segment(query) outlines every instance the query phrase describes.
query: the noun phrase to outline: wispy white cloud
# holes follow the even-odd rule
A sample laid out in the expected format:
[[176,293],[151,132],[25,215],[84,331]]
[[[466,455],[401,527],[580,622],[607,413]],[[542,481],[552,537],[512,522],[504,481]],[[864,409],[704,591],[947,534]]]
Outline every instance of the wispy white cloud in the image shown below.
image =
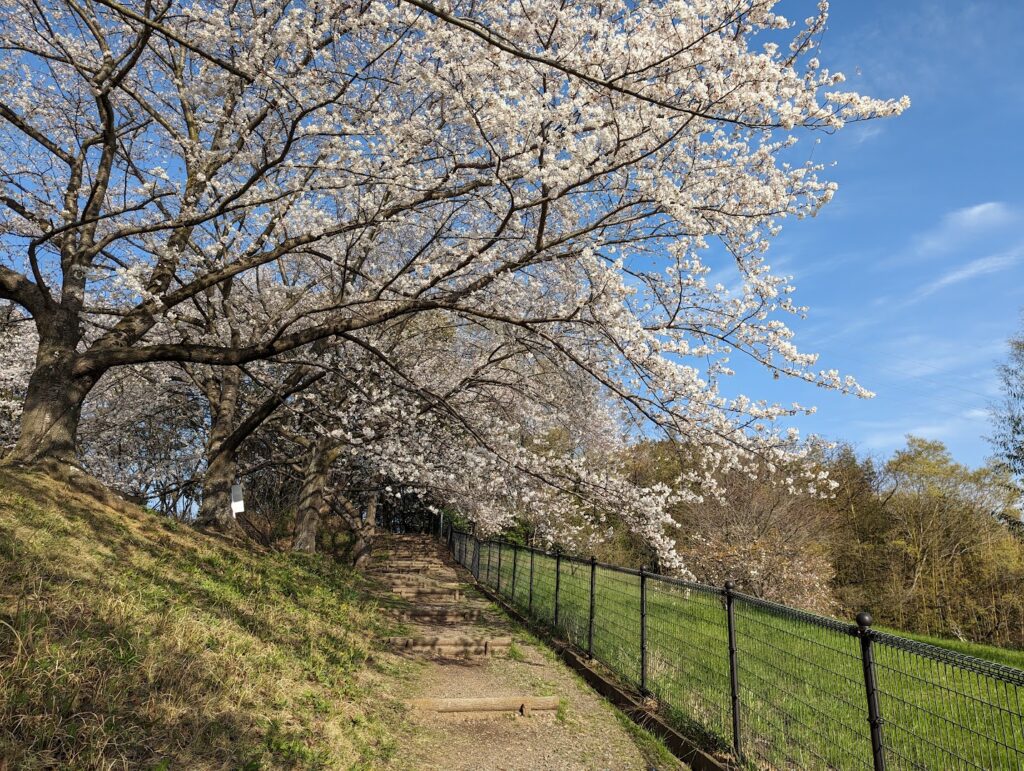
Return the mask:
[[1003,202],[987,202],[956,210],[946,215],[945,220],[949,225],[955,228],[967,228],[986,227],[1013,222],[1016,218],[1016,213]]
[[914,333],[898,336],[890,340],[871,356],[871,362],[880,372],[897,380],[932,377],[957,372],[975,377],[979,367],[986,371],[990,370],[1002,355],[1006,346],[1005,341],[998,337],[990,340],[976,340],[958,339],[945,334],[930,335]]
[[[1024,242],[1020,242],[1009,250],[972,260],[948,270],[916,289],[898,289],[886,294],[880,294],[869,300],[871,312],[860,316],[849,315],[840,323],[830,323],[829,330],[818,339],[820,344],[832,342],[838,339],[850,339],[862,333],[865,329],[892,324],[894,318],[909,308],[950,287],[975,279],[1013,269],[1024,263]],[[972,298],[971,303],[976,304],[979,300]],[[1014,281],[1019,283],[1020,278],[1015,276]],[[909,270],[904,265],[901,270]]]
[[951,211],[944,216],[937,226],[918,237],[915,250],[918,256],[929,255],[948,251],[967,240],[973,240],[986,233],[1016,224],[1024,220],[1024,214],[1002,202],[990,201]]
[[885,132],[885,126],[880,122],[873,122],[859,124],[856,130],[852,131],[849,136],[850,140],[854,146],[859,146],[879,137]]
[[948,444],[961,437],[983,435],[987,432],[989,415],[983,408],[972,408],[950,416],[924,422],[908,421],[901,426],[889,424],[885,427],[873,431],[869,430],[864,436],[861,443],[866,449],[878,451],[892,451],[904,445],[907,436],[911,435],[933,440],[938,440]]
[[943,289],[983,276],[1004,271],[1020,262],[1024,254],[1024,247],[1019,247],[1008,252],[984,257],[973,260],[960,267],[948,271],[924,286],[912,297],[914,301],[923,299]]

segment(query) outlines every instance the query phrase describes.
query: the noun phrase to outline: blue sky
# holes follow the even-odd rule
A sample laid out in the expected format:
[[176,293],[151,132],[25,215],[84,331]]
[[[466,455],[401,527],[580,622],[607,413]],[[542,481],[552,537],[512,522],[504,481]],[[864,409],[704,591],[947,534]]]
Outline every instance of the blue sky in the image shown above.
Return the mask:
[[[817,160],[839,162],[827,173],[841,186],[835,199],[815,220],[787,221],[768,261],[782,273],[793,274],[798,304],[810,306],[808,319],[794,323],[800,348],[821,353],[819,366],[851,373],[878,396],[871,401],[842,397],[792,381],[765,386],[764,375],[743,374],[736,385],[751,395],[818,405],[818,413],[797,423],[801,430],[852,442],[864,453],[887,454],[902,445],[908,432],[944,441],[959,461],[977,466],[989,455],[987,406],[998,392],[995,368],[1006,352],[1006,338],[1020,329],[1024,295],[1024,164],[1021,146],[1024,117],[1024,1],[928,2],[921,0],[835,0],[820,56],[824,65],[845,72],[849,88],[878,97],[911,96],[912,108],[899,118],[850,126],[835,137],[824,137],[814,154]],[[802,19],[805,3],[782,3],[782,12]]]

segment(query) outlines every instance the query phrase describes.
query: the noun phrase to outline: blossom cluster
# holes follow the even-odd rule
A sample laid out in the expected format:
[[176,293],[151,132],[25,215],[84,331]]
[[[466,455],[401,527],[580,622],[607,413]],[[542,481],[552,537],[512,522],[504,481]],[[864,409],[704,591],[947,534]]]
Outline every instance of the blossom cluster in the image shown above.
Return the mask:
[[[810,411],[728,392],[733,358],[750,358],[768,372],[866,398],[871,392],[797,347],[789,322],[804,315],[789,277],[773,272],[766,254],[784,221],[814,215],[837,190],[817,162],[795,162],[797,143],[856,121],[898,115],[909,103],[838,91],[843,76],[823,66],[817,49],[829,10],[823,1],[802,24],[783,17],[775,0],[537,0],[483,4],[466,0],[256,1],[246,5],[178,0],[154,22],[148,3],[82,5],[68,0],[0,0],[0,76],[9,86],[0,101],[0,290],[34,317],[40,335],[82,397],[121,368],[151,372],[135,382],[174,393],[179,407],[201,393],[203,419],[181,426],[180,457],[213,456],[276,389],[309,379],[316,387],[277,400],[303,433],[334,437],[360,464],[412,488],[426,487],[489,530],[528,516],[552,538],[582,537],[602,524],[598,498],[671,560],[670,507],[679,497],[713,495],[723,475],[799,458],[801,444],[784,429],[785,417]],[[701,469],[670,488],[635,489],[615,473],[609,448],[651,433],[700,450]],[[556,451],[541,441],[559,430],[568,436]],[[819,491],[820,479],[793,482]]]

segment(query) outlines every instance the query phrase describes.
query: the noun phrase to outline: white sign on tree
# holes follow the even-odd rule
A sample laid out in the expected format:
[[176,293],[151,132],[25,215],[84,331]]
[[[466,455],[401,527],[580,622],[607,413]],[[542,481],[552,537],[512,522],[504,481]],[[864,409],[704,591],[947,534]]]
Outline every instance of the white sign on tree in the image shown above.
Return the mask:
[[231,488],[231,509],[233,517],[237,517],[238,514],[245,511],[242,488],[240,484],[234,484]]

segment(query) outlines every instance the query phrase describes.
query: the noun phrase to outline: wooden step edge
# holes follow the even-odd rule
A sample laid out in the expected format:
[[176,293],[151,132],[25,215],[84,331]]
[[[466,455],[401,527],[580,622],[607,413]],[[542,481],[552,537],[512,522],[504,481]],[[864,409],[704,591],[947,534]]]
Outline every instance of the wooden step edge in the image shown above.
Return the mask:
[[368,568],[365,572],[370,575],[379,575],[388,573],[413,574],[421,574],[433,569],[432,568],[420,567],[389,566],[386,570],[378,567],[374,567]]
[[416,562],[388,561],[387,562],[371,563],[368,569],[379,570],[394,570],[398,571],[419,570],[452,570],[451,566],[441,563]]
[[512,696],[510,697],[449,698],[424,698],[412,699],[405,702],[409,707],[420,710],[444,713],[509,712],[514,712],[527,717],[532,711],[554,711],[558,709],[560,700],[557,696],[542,697],[524,696]]
[[463,599],[463,593],[458,590],[442,590],[420,589],[412,589],[403,588],[392,590],[392,593],[397,595],[406,599],[418,599],[422,600],[431,599],[435,600],[442,599],[457,601]]
[[441,575],[454,577],[458,575],[456,570],[447,567],[441,566],[429,569],[425,568],[409,568],[399,565],[393,566],[374,567],[367,571],[377,575],[407,576],[417,575],[429,570],[433,573]]
[[412,646],[421,647],[438,645],[443,646],[473,646],[496,647],[509,647],[512,643],[512,637],[477,638],[465,637],[430,637],[421,636],[417,637],[391,637],[387,639],[389,645],[400,647],[408,647]]
[[443,592],[450,592],[459,591],[463,588],[461,584],[453,582],[442,582],[425,580],[421,583],[417,582],[410,583],[398,582],[392,585],[392,589],[402,589],[415,591],[420,590]]
[[402,571],[392,572],[382,571],[376,575],[385,580],[391,580],[401,582],[420,582],[427,581],[444,584],[461,585],[454,574],[439,574],[435,572],[425,572],[411,573]]
[[400,612],[399,617],[404,620],[424,620],[438,622],[463,621],[477,621],[482,614],[482,610],[449,610],[423,611],[415,609]]
[[507,649],[494,647],[490,648],[482,647],[455,646],[413,647],[400,649],[396,652],[402,654],[432,658],[458,659],[471,658],[487,658],[507,652]]

